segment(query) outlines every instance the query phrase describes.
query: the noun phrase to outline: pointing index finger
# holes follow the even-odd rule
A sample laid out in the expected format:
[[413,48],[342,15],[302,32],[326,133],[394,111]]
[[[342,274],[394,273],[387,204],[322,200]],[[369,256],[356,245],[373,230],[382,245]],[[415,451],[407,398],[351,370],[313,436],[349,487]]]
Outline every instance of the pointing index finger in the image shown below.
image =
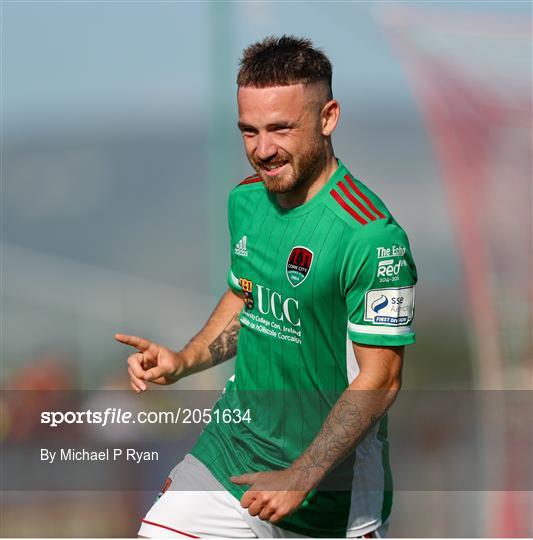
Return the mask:
[[151,344],[148,340],[141,338],[137,336],[133,336],[121,334],[115,334],[115,339],[120,342],[134,347],[138,349],[138,350],[142,352],[147,351]]

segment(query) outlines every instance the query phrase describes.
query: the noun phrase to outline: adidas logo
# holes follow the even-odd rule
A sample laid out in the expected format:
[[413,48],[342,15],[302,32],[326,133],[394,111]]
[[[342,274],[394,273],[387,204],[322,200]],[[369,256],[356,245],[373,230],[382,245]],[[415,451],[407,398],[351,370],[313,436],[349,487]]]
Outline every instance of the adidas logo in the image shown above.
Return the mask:
[[241,240],[235,245],[234,252],[235,254],[241,256],[246,257],[248,256],[247,245],[247,237],[246,235],[241,238]]

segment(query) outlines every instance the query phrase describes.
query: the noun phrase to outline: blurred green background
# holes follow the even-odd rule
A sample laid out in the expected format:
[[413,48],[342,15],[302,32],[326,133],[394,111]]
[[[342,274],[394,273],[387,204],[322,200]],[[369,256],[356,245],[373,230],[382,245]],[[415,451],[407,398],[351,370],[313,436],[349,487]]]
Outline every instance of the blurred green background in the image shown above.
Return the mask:
[[[410,3],[355,2],[7,2],[2,2],[2,383],[5,388],[128,388],[125,361],[129,353],[112,339],[115,332],[137,334],[178,349],[202,326],[224,288],[229,258],[225,200],[231,188],[250,172],[236,126],[235,78],[242,48],[270,34],[289,33],[310,38],[329,55],[334,67],[334,95],[341,102],[342,118],[333,140],[337,156],[384,200],[409,235],[420,278],[417,288],[416,345],[408,350],[404,374],[404,389],[466,389],[479,387],[479,361],[458,237],[439,158],[432,144],[420,96],[390,33],[390,10],[401,5],[416,13],[428,9],[459,22],[479,19],[481,28],[492,26],[484,21],[528,21],[532,15],[530,2]],[[50,494],[11,492],[3,494],[2,536],[133,536],[152,496],[119,492]],[[469,492],[397,493],[390,534],[394,536],[476,536],[488,534],[489,495]],[[472,53],[472,67],[478,69],[480,58],[502,76],[492,82],[509,92],[507,71],[510,64],[531,91],[531,51],[529,38],[494,57],[466,27],[460,53]],[[233,370],[230,363],[177,383],[185,388],[220,389]],[[417,22],[423,46],[433,31]],[[531,376],[529,359],[519,358],[521,373]],[[513,532],[505,523],[496,533]],[[518,175],[530,174],[530,161]],[[516,213],[515,217],[529,223],[529,216]],[[466,146],[476,143],[466,136]]]

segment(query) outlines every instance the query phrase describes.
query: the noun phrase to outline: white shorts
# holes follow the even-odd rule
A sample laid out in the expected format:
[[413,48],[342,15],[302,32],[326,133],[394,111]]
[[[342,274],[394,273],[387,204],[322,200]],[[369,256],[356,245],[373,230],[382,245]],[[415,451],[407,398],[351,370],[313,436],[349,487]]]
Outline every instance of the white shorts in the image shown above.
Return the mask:
[[[242,508],[239,501],[220,484],[204,464],[188,453],[183,460],[171,471],[161,495],[143,519],[138,536],[150,538],[206,538],[213,537],[240,538],[302,538],[306,536],[277,527],[269,522],[249,514],[247,509]],[[382,538],[386,530],[386,526],[382,526],[366,537]],[[359,537],[361,533],[347,536]]]

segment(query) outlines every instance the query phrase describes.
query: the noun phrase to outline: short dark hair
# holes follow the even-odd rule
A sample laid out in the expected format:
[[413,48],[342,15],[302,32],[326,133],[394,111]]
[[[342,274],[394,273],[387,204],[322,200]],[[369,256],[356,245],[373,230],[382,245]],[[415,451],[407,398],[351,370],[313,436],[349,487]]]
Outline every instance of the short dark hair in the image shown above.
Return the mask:
[[244,49],[240,62],[240,67],[237,78],[237,86],[262,88],[276,86],[283,86],[301,83],[308,84],[319,82],[324,82],[328,84],[330,99],[332,95],[332,64],[322,50],[314,48],[311,40],[284,35],[278,38],[270,36],[259,42],[253,44]]

